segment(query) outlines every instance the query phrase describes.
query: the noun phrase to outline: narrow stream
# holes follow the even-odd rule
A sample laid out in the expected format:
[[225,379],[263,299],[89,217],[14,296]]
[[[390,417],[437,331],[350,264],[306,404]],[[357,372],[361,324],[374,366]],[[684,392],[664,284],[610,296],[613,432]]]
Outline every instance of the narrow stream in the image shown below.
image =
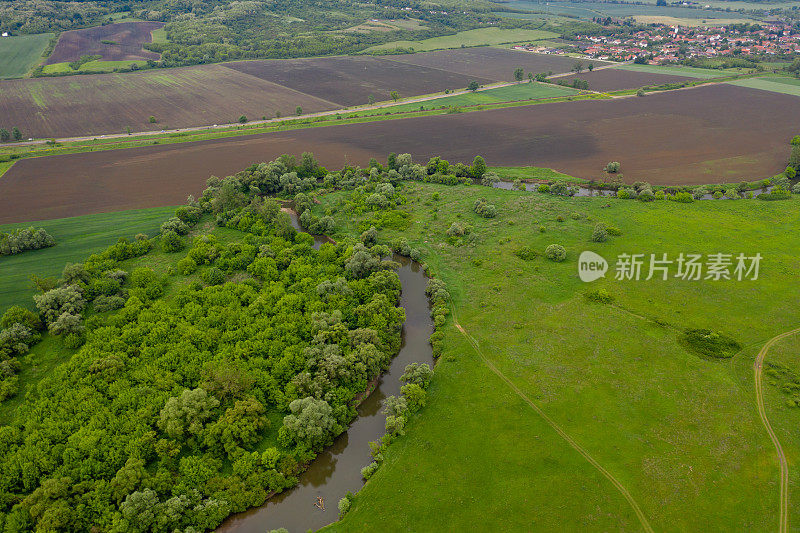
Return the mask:
[[[349,491],[356,492],[364,484],[359,471],[371,461],[368,442],[378,439],[384,432],[385,416],[380,412],[384,397],[400,394],[400,377],[407,365],[413,362],[433,364],[432,350],[428,340],[433,330],[428,301],[425,294],[427,279],[419,264],[396,254],[392,259],[401,264],[398,273],[402,288],[400,304],[406,311],[406,320],[403,327],[401,349],[371,395],[358,407],[358,416],[344,433],[337,437],[333,445],[321,452],[302,475],[297,486],[271,498],[264,505],[232,516],[219,527],[218,531],[229,533],[264,532],[283,527],[294,533],[320,528],[338,520],[338,501]],[[314,236],[316,249],[329,240],[326,236]],[[323,497],[325,510],[321,510],[314,506],[317,497]],[[296,215],[290,212],[293,227],[302,231]]]

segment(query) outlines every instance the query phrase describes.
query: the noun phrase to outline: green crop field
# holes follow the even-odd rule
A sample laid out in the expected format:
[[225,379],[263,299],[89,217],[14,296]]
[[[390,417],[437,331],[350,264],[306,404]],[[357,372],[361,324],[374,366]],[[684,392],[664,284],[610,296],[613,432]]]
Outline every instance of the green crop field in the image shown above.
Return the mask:
[[0,37],[0,79],[24,77],[42,58],[42,54],[53,36],[51,33],[15,36],[9,37]]
[[90,215],[60,219],[16,224],[0,225],[0,233],[31,226],[45,228],[55,239],[57,244],[53,247],[25,252],[10,256],[0,256],[0,315],[11,305],[22,305],[33,308],[31,296],[36,292],[29,278],[32,273],[41,277],[59,276],[67,262],[81,262],[89,255],[105,248],[114,243],[120,237],[132,238],[137,233],[156,234],[161,223],[175,210],[171,207],[163,207],[102,214]]
[[436,99],[397,105],[384,108],[392,112],[418,111],[422,107],[429,109],[445,106],[446,107],[466,106],[538,99],[573,95],[579,92],[577,90],[552,84],[523,82],[523,83],[452,96],[445,96]]
[[559,36],[552,32],[540,30],[488,28],[481,28],[473,30],[462,31],[452,35],[431,38],[419,41],[396,41],[371,47],[364,51],[368,53],[399,48],[413,48],[416,52],[443,49],[457,48],[463,45],[468,47],[526,41],[527,42],[545,39],[551,39]]
[[[380,230],[379,241],[387,242],[401,234],[423,251],[423,261],[449,285],[456,321],[477,344],[479,353],[448,318],[443,354],[438,361],[426,408],[406,425],[406,434],[389,447],[381,467],[356,496],[348,515],[328,531],[382,530],[399,531],[499,531],[642,530],[630,501],[576,447],[581,449],[625,489],[653,530],[694,530],[699,522],[716,531],[772,531],[778,518],[778,469],[775,451],[757,415],[753,381],[753,356],[769,338],[800,325],[796,276],[800,261],[792,251],[800,244],[794,228],[800,209],[797,199],[779,202],[755,201],[643,202],[598,198],[570,198],[469,186],[450,187],[416,183],[404,189],[412,224],[408,231]],[[614,263],[621,253],[666,254],[674,261],[680,253],[763,255],[759,280],[693,281],[678,278],[616,281]],[[787,406],[778,380],[764,381],[769,414],[773,412],[790,465],[790,494],[797,494],[800,408]],[[730,359],[713,359],[690,352],[680,339],[685,328],[707,328],[735,339],[744,349]],[[337,236],[356,235],[361,218],[342,209],[342,192],[322,196],[316,211],[337,217]],[[577,257],[582,250],[591,250],[610,261],[606,277],[587,285],[577,277]],[[514,254],[525,247],[539,253],[554,242],[566,247],[567,260],[557,264],[540,256],[526,261]],[[597,221],[618,227],[622,235],[600,243],[590,240]],[[472,212],[473,202],[480,197],[497,206],[497,219],[483,219]],[[473,239],[448,240],[445,232],[455,221],[472,226]],[[613,300],[611,304],[592,302],[583,295],[602,287]],[[783,363],[795,368],[798,341]],[[791,505],[789,523],[800,521],[800,507]]]
[[130,68],[133,64],[141,67],[147,64],[145,60],[132,60],[112,61],[94,60],[83,64],[76,70],[71,68],[69,62],[57,63],[50,65],[46,65],[43,70],[47,74],[54,74],[78,72],[87,73],[103,73],[112,72],[116,69],[121,69]]
[[625,64],[615,68],[626,70],[672,75],[692,77],[700,79],[708,79],[725,76],[730,73],[728,71],[720,70],[698,68],[682,66],[663,66],[651,65]]
[[729,83],[739,86],[785,94],[800,96],[800,79],[790,78],[779,78],[766,77],[762,78],[753,78],[738,80]]

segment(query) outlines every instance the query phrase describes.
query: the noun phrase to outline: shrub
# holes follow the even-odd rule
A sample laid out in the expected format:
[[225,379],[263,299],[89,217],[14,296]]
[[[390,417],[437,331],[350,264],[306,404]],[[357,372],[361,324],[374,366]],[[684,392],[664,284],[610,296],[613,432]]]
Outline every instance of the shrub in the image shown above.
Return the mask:
[[712,197],[715,199],[721,199],[723,195],[722,191],[717,191],[713,193]]
[[55,335],[81,334],[84,330],[82,316],[65,311],[55,320],[49,324],[49,331]]
[[618,228],[614,226],[607,226],[606,229],[608,235],[614,236],[618,236],[622,235],[622,231]]
[[572,212],[570,215],[570,217],[574,220],[578,220],[581,218],[581,214],[577,212]]
[[588,300],[600,303],[607,304],[611,303],[613,301],[613,297],[606,289],[602,288],[597,289],[588,291],[583,296]]
[[118,296],[110,296],[102,295],[97,297],[93,301],[93,306],[95,311],[99,313],[119,309],[123,307],[126,300]]
[[31,311],[20,306],[12,306],[5,312],[0,320],[0,328],[8,328],[14,324],[21,324],[32,330],[39,330],[43,326],[38,316]]
[[629,199],[633,197],[631,189],[624,188],[620,188],[617,192],[616,194],[618,199]]
[[550,186],[550,193],[552,194],[564,196],[573,196],[578,190],[574,188],[569,186],[565,182],[559,181]]
[[35,303],[40,313],[48,324],[54,322],[64,313],[76,315],[80,314],[85,307],[86,303],[81,291],[74,285],[66,285],[66,286],[55,288],[43,294],[34,296]]
[[409,256],[412,260],[419,262],[421,258],[421,254],[422,255],[420,250],[415,248],[411,248]]
[[791,190],[793,194],[800,194],[800,183],[798,183],[794,185]]
[[196,262],[190,257],[185,257],[177,262],[176,268],[179,273],[185,276],[190,275],[196,271],[198,266]]
[[551,191],[550,185],[546,184],[541,184],[537,187],[537,191],[541,193],[547,193]]
[[595,225],[592,235],[592,241],[597,242],[606,242],[608,235],[608,233],[604,224],[600,223]]
[[345,516],[350,509],[351,505],[351,500],[346,496],[339,500],[338,504],[339,516],[340,519]]
[[190,228],[184,221],[177,217],[172,217],[162,224],[160,228],[161,233],[164,234],[171,231],[179,235],[184,235],[188,233]]
[[667,196],[667,199],[680,203],[690,203],[694,202],[694,198],[690,193],[686,192],[678,192],[673,195]]
[[368,480],[372,477],[379,467],[378,463],[373,461],[373,462],[366,466],[361,469],[361,475],[364,480]]
[[718,358],[729,358],[736,354],[742,347],[738,342],[731,338],[708,329],[687,329],[680,339],[681,343],[690,350],[698,354],[709,357]]
[[378,235],[377,229],[373,226],[367,230],[362,233],[360,237],[361,242],[366,246],[370,247],[377,243],[377,239]]
[[615,173],[619,172],[620,168],[620,163],[615,161],[613,161],[608,163],[604,169],[606,172],[611,173]]
[[493,187],[495,183],[499,182],[500,180],[499,176],[495,172],[491,171],[483,174],[481,180],[481,184],[485,186]]
[[665,194],[663,190],[659,190],[654,193],[654,199],[657,200],[664,200],[665,198]]
[[77,349],[85,343],[85,338],[83,334],[77,333],[70,333],[64,336],[63,341],[64,346],[71,349]]
[[556,221],[560,222],[564,222],[565,221],[565,217],[563,215],[559,215],[556,217]]
[[164,252],[171,253],[179,251],[183,249],[185,245],[184,241],[176,232],[172,231],[168,231],[163,233],[161,239],[161,247]]
[[758,199],[765,200],[780,200],[789,199],[791,195],[789,191],[780,187],[774,187],[771,191],[767,193],[763,193],[757,196]]
[[518,258],[525,260],[532,260],[540,255],[538,251],[529,246],[522,246],[513,252]]
[[558,244],[550,244],[545,250],[545,254],[547,258],[555,262],[563,262],[566,258],[566,251],[564,247]]
[[205,282],[210,285],[217,285],[222,284],[225,280],[225,275],[218,267],[212,267],[203,273],[202,277]]
[[188,225],[193,225],[198,222],[202,215],[202,211],[199,207],[191,206],[181,206],[176,210],[175,214],[175,218],[177,218],[183,222]]
[[651,188],[643,188],[640,192],[637,199],[644,202],[649,202],[654,200],[655,196]]
[[692,195],[695,200],[698,200],[703,198],[709,191],[704,187],[697,187],[692,190]]
[[497,215],[497,210],[494,204],[488,204],[485,198],[480,198],[475,201],[473,207],[473,211],[480,216],[486,218],[493,218]]
[[56,243],[54,238],[42,228],[37,229],[33,227],[23,229],[19,229],[6,233],[0,232],[0,255],[14,255],[25,251],[39,249],[54,246]]
[[433,375],[433,371],[429,365],[422,363],[411,363],[405,367],[404,373],[401,375],[400,380],[405,383],[413,383],[419,386],[423,389],[427,389]]

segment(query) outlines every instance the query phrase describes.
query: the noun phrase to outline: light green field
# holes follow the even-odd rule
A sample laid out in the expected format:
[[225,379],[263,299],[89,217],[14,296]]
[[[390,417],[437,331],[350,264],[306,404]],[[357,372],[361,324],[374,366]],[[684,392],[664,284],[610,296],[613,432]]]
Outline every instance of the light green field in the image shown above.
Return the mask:
[[729,83],[733,85],[768,91],[797,96],[800,96],[800,79],[788,78],[775,78],[765,77],[763,78],[753,78],[738,80]]
[[29,222],[17,224],[0,225],[0,232],[7,232],[14,229],[32,226],[45,228],[55,239],[57,244],[49,248],[34,250],[11,256],[0,256],[0,315],[11,305],[18,304],[33,307],[32,299],[35,289],[30,280],[30,275],[35,274],[41,277],[59,276],[67,262],[80,262],[89,255],[110,246],[120,237],[132,238],[136,233],[144,233],[151,236],[155,234],[163,221],[174,211],[174,207],[162,207],[113,213],[90,215],[37,222]]
[[[483,356],[516,387],[501,379],[449,321],[445,328],[445,350],[438,363],[426,408],[406,425],[406,433],[385,452],[385,463],[358,494],[348,515],[328,531],[642,531],[642,526],[623,494],[522,398],[522,394],[627,490],[655,531],[712,531],[774,531],[778,515],[778,470],[775,452],[758,418],[753,393],[753,356],[763,342],[800,324],[797,247],[800,239],[794,230],[800,211],[800,200],[769,202],[750,200],[681,204],[665,201],[648,203],[596,198],[566,198],[477,187],[413,184],[405,192],[413,223],[404,235],[452,292],[457,321],[476,341]],[[615,281],[614,262],[619,253],[667,253],[673,260],[680,253],[762,253],[761,272],[758,281]],[[678,341],[680,331],[688,327],[713,329],[734,338],[747,349],[728,360],[705,359],[686,350]],[[606,278],[587,285],[577,277],[577,256],[583,249],[599,253],[611,263]],[[792,408],[780,426],[791,469],[798,470],[800,439],[796,431],[800,408]],[[512,253],[524,245],[541,252],[551,242],[565,245],[568,260],[557,264],[540,257],[526,262]],[[472,225],[476,244],[449,245],[444,233],[455,220]],[[596,220],[620,227],[622,235],[597,244],[590,239]],[[477,197],[484,197],[498,208],[497,219],[480,219],[471,209]],[[582,294],[602,286],[615,298],[615,306],[587,301]],[[359,218],[336,211],[339,234],[354,234]],[[335,209],[344,192],[321,197],[318,213]],[[800,507],[792,502],[790,524],[800,521]],[[378,240],[392,240],[399,232],[381,229]],[[796,499],[798,475],[792,473],[790,493]],[[799,359],[796,349],[786,356],[796,370]]]
[[731,18],[715,18],[703,19],[653,15],[639,15],[632,17],[638,22],[642,24],[654,24],[675,25],[691,27],[710,26],[716,26],[728,24],[737,24],[745,23],[756,24],[760,21],[753,19]]
[[708,79],[725,76],[728,72],[723,70],[705,69],[682,66],[663,66],[651,65],[625,64],[615,68],[635,71],[691,77],[702,79]]
[[165,28],[162,27],[152,31],[151,34],[153,43],[166,43],[168,42]]
[[521,29],[482,28],[460,32],[449,36],[436,37],[419,41],[396,41],[371,47],[364,51],[368,53],[399,48],[411,48],[415,51],[428,51],[432,50],[456,48],[463,46],[468,47],[526,41],[533,41],[557,37],[558,35],[549,31]]
[[577,94],[577,90],[552,84],[540,83],[530,83],[526,81],[522,83],[499,88],[482,90],[476,92],[444,97],[425,101],[403,104],[382,108],[394,112],[418,111],[422,105],[426,110],[444,106],[447,107],[466,106],[516,101],[529,100],[572,95]]
[[16,36],[8,37],[0,37],[0,78],[18,78],[24,76],[42,60],[42,54],[53,36],[52,33]]
[[133,60],[113,61],[95,60],[82,64],[77,71],[71,68],[68,62],[58,63],[50,65],[46,65],[43,70],[46,74],[53,74],[79,72],[96,73],[113,72],[114,69],[127,68],[135,64],[141,67],[148,63],[144,60]]

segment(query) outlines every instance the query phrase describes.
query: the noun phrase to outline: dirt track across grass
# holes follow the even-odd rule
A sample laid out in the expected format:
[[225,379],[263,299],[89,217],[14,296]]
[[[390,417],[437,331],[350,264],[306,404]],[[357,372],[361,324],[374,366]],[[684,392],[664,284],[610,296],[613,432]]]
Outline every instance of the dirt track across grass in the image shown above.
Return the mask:
[[[101,55],[103,60],[109,61],[159,59],[159,54],[142,49],[142,44],[152,42],[151,32],[165,25],[161,22],[147,22],[143,21],[118,23],[78,30],[73,30],[62,33],[54,50],[46,62],[47,65],[78,60],[83,55]],[[108,41],[106,44],[100,41]]]
[[456,114],[296,130],[188,143],[20,160],[0,180],[0,223],[53,218],[134,208],[172,205],[184,201],[187,195],[200,193],[209,175],[227,176],[255,162],[270,160],[284,153],[314,152],[323,165],[338,169],[345,163],[366,165],[372,156],[384,160],[388,151],[412,153],[418,162],[438,154],[451,161],[469,162],[478,153],[492,166],[546,166],[578,177],[597,179],[607,161],[620,161],[626,182],[645,180],[655,184],[696,184],[770,177],[785,168],[791,139],[800,120],[800,111],[793,96],[720,84],[654,94],[641,98],[577,101]]

